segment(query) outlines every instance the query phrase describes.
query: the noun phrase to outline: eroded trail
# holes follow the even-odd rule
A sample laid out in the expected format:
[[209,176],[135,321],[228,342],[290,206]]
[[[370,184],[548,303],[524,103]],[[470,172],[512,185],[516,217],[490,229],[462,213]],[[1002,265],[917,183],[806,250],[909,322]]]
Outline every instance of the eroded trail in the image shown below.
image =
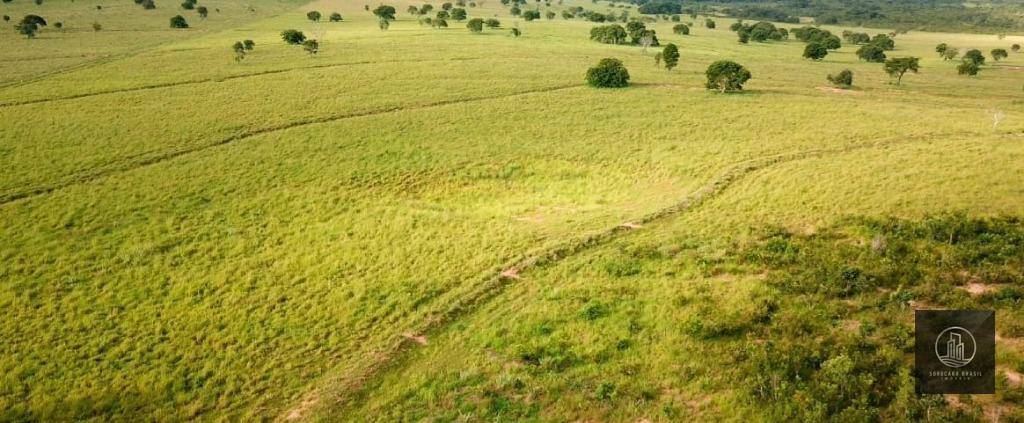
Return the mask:
[[691,211],[720,194],[738,181],[756,172],[778,164],[872,148],[926,141],[936,138],[976,134],[969,131],[928,134],[915,137],[891,137],[840,147],[769,156],[735,164],[700,188],[671,205],[631,221],[565,241],[550,248],[526,253],[498,269],[492,269],[466,291],[437,298],[425,317],[401,329],[387,345],[365,351],[361,355],[368,359],[357,366],[340,369],[315,382],[307,394],[299,401],[279,414],[278,420],[301,420],[327,414],[358,398],[370,380],[399,365],[402,355],[422,345],[403,333],[423,336],[440,331],[459,319],[475,311],[502,292],[509,284],[522,281],[523,275],[531,270],[554,264],[634,231],[641,230],[647,225]]

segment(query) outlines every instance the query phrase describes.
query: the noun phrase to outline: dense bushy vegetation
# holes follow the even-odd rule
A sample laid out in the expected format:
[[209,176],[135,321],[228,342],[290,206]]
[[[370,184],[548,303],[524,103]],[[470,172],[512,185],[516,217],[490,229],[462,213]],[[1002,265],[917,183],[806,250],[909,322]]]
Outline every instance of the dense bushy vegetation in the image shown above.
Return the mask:
[[744,83],[749,80],[752,76],[750,72],[740,64],[726,60],[721,60],[713,63],[708,67],[705,73],[707,79],[706,88],[710,90],[717,90],[721,92],[728,92],[741,91]]
[[833,85],[840,88],[848,88],[852,86],[853,82],[853,75],[852,71],[848,69],[844,69],[835,75],[829,74],[826,79]]
[[597,66],[590,68],[586,74],[586,80],[589,85],[600,88],[618,88],[627,86],[630,77],[628,71],[620,60],[611,58],[605,58],[600,61]]

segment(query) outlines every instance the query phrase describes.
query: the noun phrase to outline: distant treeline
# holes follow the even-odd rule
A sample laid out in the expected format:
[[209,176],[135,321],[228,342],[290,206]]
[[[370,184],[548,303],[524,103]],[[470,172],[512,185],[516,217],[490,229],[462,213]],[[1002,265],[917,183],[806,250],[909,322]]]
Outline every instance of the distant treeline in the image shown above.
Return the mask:
[[632,0],[640,6],[640,13],[657,14],[703,13],[710,10],[736,18],[793,23],[799,22],[801,17],[811,17],[818,24],[839,24],[861,26],[886,27],[906,30],[999,32],[1024,29],[1024,18],[1020,13],[1020,4],[991,2],[965,6],[962,2],[950,0],[772,0],[765,1],[732,0]]

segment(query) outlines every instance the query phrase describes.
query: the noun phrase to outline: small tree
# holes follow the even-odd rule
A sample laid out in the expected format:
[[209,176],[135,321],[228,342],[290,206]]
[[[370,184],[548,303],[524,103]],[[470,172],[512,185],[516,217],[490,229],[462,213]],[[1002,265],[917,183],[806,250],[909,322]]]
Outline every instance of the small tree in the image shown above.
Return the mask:
[[510,32],[511,35],[515,38],[516,38],[520,37],[522,33],[520,29],[518,28],[512,28]]
[[336,12],[334,12],[330,15],[329,20],[331,22],[341,22],[343,19],[341,14]]
[[546,19],[551,20],[553,20],[556,16],[556,14],[555,13],[551,11],[547,11],[545,14]]
[[156,4],[155,4],[154,0],[143,0],[142,4],[141,2],[142,7],[146,10],[152,10],[156,8]]
[[443,10],[441,10],[436,14],[435,18],[438,19],[444,20],[449,18],[449,15],[447,11]]
[[881,63],[886,60],[886,56],[882,48],[873,44],[866,44],[859,48],[856,53],[859,58],[868,62]]
[[817,61],[822,59],[828,55],[828,50],[822,43],[813,42],[806,45],[802,57]]
[[254,50],[255,44],[254,40],[248,39],[247,39],[242,42],[245,50],[250,51]]
[[467,23],[466,27],[473,33],[481,33],[484,27],[484,23],[483,19],[479,18],[473,18],[475,19],[470,19]]
[[896,78],[896,85],[900,85],[903,75],[908,72],[918,73],[919,68],[918,63],[919,59],[915,57],[906,57],[902,58],[897,58],[887,59],[884,63],[884,71],[891,76]]
[[313,22],[319,22],[322,17],[321,13],[317,11],[311,11],[306,14],[307,19]]
[[521,12],[522,12],[520,8],[518,6],[514,5],[509,9],[510,14],[513,16],[520,16]]
[[840,88],[846,89],[852,86],[853,80],[853,73],[848,69],[844,69],[836,75],[829,74],[826,79],[833,85]]
[[951,47],[947,48],[943,54],[943,59],[946,60],[950,60],[955,59],[959,54],[959,50],[956,48]]
[[306,39],[302,44],[303,50],[304,50],[311,55],[318,53],[319,45],[316,39]]
[[419,11],[417,7],[414,5],[410,5],[407,9],[407,13],[408,13],[411,15],[419,15]]
[[994,60],[998,62],[1000,60],[1008,57],[1008,53],[1005,49],[999,48],[995,49],[994,49],[990,52]]
[[711,90],[718,90],[724,92],[742,91],[742,85],[752,77],[751,73],[745,68],[737,63],[726,60],[721,60],[713,63],[707,68],[706,73],[707,80],[706,87]]
[[187,10],[192,10],[194,9],[196,5],[196,1],[194,0],[186,0],[182,3],[181,4],[181,8]]
[[738,42],[742,44],[746,44],[749,42],[750,36],[749,31],[745,30],[746,29],[742,29],[737,32],[738,40]]
[[240,61],[245,58],[246,50],[244,43],[239,41],[234,43],[232,47],[233,51],[234,51],[235,55],[234,57],[235,61]]
[[675,34],[682,35],[687,35],[690,33],[690,29],[688,25],[684,24],[678,24],[673,26],[673,31]]
[[95,32],[98,32],[102,30],[102,26],[100,23],[96,22],[95,22],[91,25]]
[[945,43],[940,43],[935,47],[935,51],[939,54],[940,57],[943,57],[945,53],[949,48],[949,46]]
[[442,9],[446,11],[452,9],[453,5],[451,2],[446,2],[442,4]]
[[9,22],[11,18],[10,17],[9,15],[3,15],[2,19],[6,22]]
[[492,29],[499,29],[501,24],[499,20],[492,18],[485,20],[485,23],[486,27]]
[[26,36],[29,39],[34,38],[39,30],[39,26],[35,23],[22,21],[18,24],[15,27],[19,34]]
[[716,24],[715,21],[709,18],[707,20],[706,18],[705,24],[706,28],[710,29],[714,29],[716,28]]
[[190,28],[185,18],[180,15],[176,15],[170,19],[170,27],[178,29],[185,29]]
[[[391,6],[381,5],[374,9],[372,13],[377,16],[380,29],[385,30],[389,28],[391,21],[395,20],[395,9]],[[424,5],[420,10],[421,15],[429,11],[432,7],[429,9],[426,7],[430,5]]]
[[596,66],[589,69],[586,74],[586,80],[589,85],[600,88],[613,88],[626,87],[630,77],[628,71],[620,60],[612,58],[606,58],[601,60]]
[[966,52],[963,56],[963,60],[969,60],[980,66],[985,63],[985,58],[980,51],[981,50],[973,49]]
[[437,18],[433,20],[432,25],[435,28],[439,29],[443,28],[447,28],[448,26],[447,20],[442,18]]
[[967,59],[963,59],[957,68],[959,75],[973,76],[977,75],[980,70],[980,66],[975,62]]
[[449,12],[451,19],[460,22],[467,19],[467,13],[465,9],[461,8],[454,8]]
[[540,12],[535,10],[529,10],[522,12],[521,17],[525,20],[529,22],[540,18]]
[[661,53],[664,64],[667,70],[671,70],[677,66],[680,56],[680,54],[676,45],[672,43],[668,43],[663,49]]
[[293,29],[282,31],[281,36],[282,40],[288,44],[293,45],[300,45],[306,40],[306,36],[301,32]]
[[1019,52],[1021,49],[1021,48],[1020,44],[1013,44],[1011,47],[1011,51],[1015,52]]

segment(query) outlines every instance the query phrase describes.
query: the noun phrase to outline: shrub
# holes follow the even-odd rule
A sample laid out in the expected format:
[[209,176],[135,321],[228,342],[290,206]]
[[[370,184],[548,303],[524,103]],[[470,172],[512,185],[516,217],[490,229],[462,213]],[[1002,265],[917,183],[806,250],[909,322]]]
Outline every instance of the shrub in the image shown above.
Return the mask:
[[28,22],[23,21],[15,26],[15,28],[19,34],[23,35],[30,39],[35,37],[39,29],[38,25],[34,23]]
[[518,28],[512,28],[510,31],[510,33],[513,37],[518,38],[522,33],[520,29]]
[[465,9],[461,8],[454,8],[449,12],[451,19],[458,21],[462,21],[467,19],[467,13]]
[[318,53],[319,44],[318,44],[317,40],[313,39],[306,39],[302,44],[303,49],[308,53],[312,55]]
[[709,18],[707,20],[706,18],[705,24],[706,28],[710,29],[714,29],[716,28],[716,24],[715,21]]
[[343,20],[342,15],[339,13],[335,12],[330,15],[329,20],[331,22],[339,22]]
[[946,60],[950,60],[954,59],[959,55],[959,51],[957,48],[949,47],[944,51],[943,55],[943,59]]
[[187,10],[192,10],[195,8],[196,2],[193,0],[187,0],[180,4],[182,9]]
[[974,61],[966,59],[963,59],[960,64],[957,68],[958,74],[962,75],[973,76],[977,75],[980,70],[980,66]]
[[250,51],[254,50],[255,44],[254,40],[247,39],[242,42],[245,50]]
[[521,9],[517,6],[512,6],[509,11],[512,16],[519,16],[521,13]]
[[240,41],[233,44],[232,48],[235,54],[234,60],[239,61],[244,60],[246,50],[245,45]]
[[485,24],[487,28],[495,29],[500,28],[500,21],[496,19],[492,18],[485,20]]
[[313,22],[318,22],[322,17],[321,13],[317,11],[311,11],[306,14],[307,19]]
[[6,22],[9,22],[11,18],[10,17],[9,15],[3,15],[2,19]]
[[968,60],[973,62],[977,65],[984,65],[985,61],[985,57],[983,55],[980,51],[981,50],[973,49],[968,51],[963,55],[963,59]]
[[882,48],[873,44],[868,44],[859,48],[856,53],[859,59],[869,62],[881,63],[885,61],[886,56]]
[[443,10],[442,10],[438,12],[435,17],[437,19],[443,20],[449,18],[449,15],[447,11]]
[[[371,12],[378,17],[378,25],[381,30],[385,30],[389,28],[391,21],[395,20],[395,15],[396,11],[393,6],[380,5]],[[429,12],[432,8],[428,8],[429,5],[424,5],[420,10],[421,15]]]
[[945,53],[949,48],[949,46],[945,43],[940,43],[935,47],[935,51],[939,54],[940,57],[943,57]]
[[684,24],[678,24],[673,26],[673,31],[675,34],[682,35],[688,35],[690,31],[690,27]]
[[556,14],[555,13],[551,11],[547,11],[545,15],[546,19],[551,20],[555,18],[556,16]]
[[447,20],[443,18],[437,18],[432,21],[432,26],[439,29],[442,28],[447,28],[448,26]]
[[306,39],[305,35],[301,32],[293,29],[282,31],[281,36],[282,40],[288,44],[293,45],[298,45],[303,43]]
[[836,75],[829,74],[826,79],[833,85],[837,87],[844,88],[848,88],[852,86],[853,80],[853,73],[848,69],[844,69]]
[[994,49],[990,52],[994,60],[998,62],[1000,60],[1008,57],[1008,53],[1005,49],[999,48],[995,49]]
[[95,22],[91,25],[95,32],[101,31],[102,30],[102,26],[100,23],[96,22]]
[[664,48],[661,54],[662,59],[666,68],[666,69],[670,70],[677,66],[680,56],[677,46],[675,44],[669,43]]
[[1011,47],[1011,51],[1015,52],[1019,52],[1021,49],[1021,48],[1020,44],[1013,44]]
[[26,24],[32,24],[38,27],[47,26],[47,21],[43,18],[37,15],[30,14],[22,17],[21,23]]
[[802,57],[817,61],[822,59],[828,55],[828,50],[825,46],[820,43],[813,42],[806,45]]
[[156,6],[154,0],[143,0],[142,5],[144,9],[148,10],[152,10],[156,8]]
[[620,60],[612,58],[605,58],[600,61],[597,66],[590,68],[586,74],[586,80],[589,85],[600,88],[616,88],[628,86],[629,73]]
[[484,23],[483,19],[479,18],[475,18],[468,21],[466,26],[470,31],[474,33],[481,33],[484,27]]
[[718,90],[722,92],[742,91],[742,85],[752,77],[751,73],[740,64],[726,60],[721,60],[713,63],[707,68],[706,73],[707,80],[706,87],[712,90]]
[[189,27],[185,18],[180,15],[176,15],[170,19],[170,28],[185,29]]
[[621,25],[615,24],[593,27],[590,32],[590,39],[607,44],[624,44],[628,35],[625,29]]
[[198,14],[201,18],[205,18],[204,19],[208,17],[208,8],[204,6],[200,6],[196,8],[197,15]]
[[528,21],[532,21],[540,18],[540,12],[535,10],[528,10],[524,12],[522,12],[521,16],[524,20]]

